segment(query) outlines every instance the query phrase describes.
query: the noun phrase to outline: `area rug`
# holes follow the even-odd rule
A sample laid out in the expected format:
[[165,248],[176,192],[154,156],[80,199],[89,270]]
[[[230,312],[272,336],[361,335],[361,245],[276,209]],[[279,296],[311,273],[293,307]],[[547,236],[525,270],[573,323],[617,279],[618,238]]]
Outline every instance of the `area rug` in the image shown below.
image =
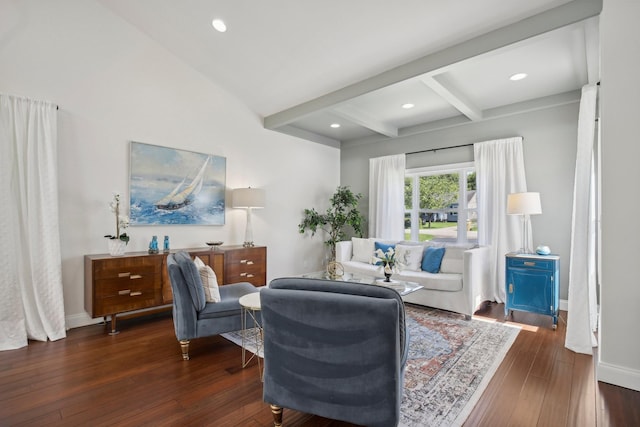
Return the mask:
[[405,368],[405,387],[401,410],[401,426],[409,427],[426,426],[459,426],[464,423],[519,333],[519,328],[492,321],[485,321],[475,318],[467,322],[461,315],[439,310],[406,305],[406,319],[410,335],[410,346],[407,364]]
[[[422,307],[406,305],[406,320],[410,336],[410,345],[404,380],[405,389],[401,409],[401,427],[448,426],[461,426],[469,415],[520,331],[518,327],[492,321],[487,321],[477,318],[467,321],[461,315],[444,311]],[[242,341],[241,332],[234,332],[221,335],[239,346]],[[249,341],[247,349],[255,353],[255,346]]]

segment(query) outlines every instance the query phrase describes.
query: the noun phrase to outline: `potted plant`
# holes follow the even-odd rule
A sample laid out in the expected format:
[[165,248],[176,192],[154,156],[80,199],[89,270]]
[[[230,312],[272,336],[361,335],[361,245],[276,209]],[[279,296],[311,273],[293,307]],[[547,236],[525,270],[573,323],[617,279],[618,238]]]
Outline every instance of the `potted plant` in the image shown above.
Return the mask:
[[304,210],[304,216],[303,220],[299,225],[299,233],[304,234],[308,229],[312,236],[320,229],[327,233],[328,239],[324,242],[330,249],[331,257],[331,261],[335,261],[336,255],[336,243],[346,238],[345,228],[349,226],[358,237],[363,237],[364,217],[357,209],[359,200],[362,198],[362,193],[354,194],[348,186],[339,186],[336,191],[330,199],[330,206],[324,214],[319,213],[313,208]]

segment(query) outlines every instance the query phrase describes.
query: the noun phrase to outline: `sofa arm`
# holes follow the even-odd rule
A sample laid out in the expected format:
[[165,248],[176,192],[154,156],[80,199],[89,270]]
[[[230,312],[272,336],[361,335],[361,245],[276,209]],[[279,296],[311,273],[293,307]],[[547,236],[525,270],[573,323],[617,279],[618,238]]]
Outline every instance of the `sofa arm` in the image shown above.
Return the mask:
[[469,301],[472,307],[477,308],[483,302],[482,297],[483,291],[488,284],[489,280],[489,260],[490,246],[483,246],[467,250],[464,253],[463,285],[466,290]]
[[336,261],[341,262],[350,261],[352,257],[352,241],[341,241],[336,243]]

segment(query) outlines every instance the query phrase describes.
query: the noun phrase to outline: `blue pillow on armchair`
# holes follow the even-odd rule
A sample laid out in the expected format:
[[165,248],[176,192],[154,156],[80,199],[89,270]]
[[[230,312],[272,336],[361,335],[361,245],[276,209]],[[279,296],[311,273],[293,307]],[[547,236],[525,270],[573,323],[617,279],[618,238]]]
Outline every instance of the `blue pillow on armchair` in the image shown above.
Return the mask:
[[421,267],[423,271],[426,271],[430,273],[439,273],[440,267],[445,251],[445,247],[426,247],[424,253]]

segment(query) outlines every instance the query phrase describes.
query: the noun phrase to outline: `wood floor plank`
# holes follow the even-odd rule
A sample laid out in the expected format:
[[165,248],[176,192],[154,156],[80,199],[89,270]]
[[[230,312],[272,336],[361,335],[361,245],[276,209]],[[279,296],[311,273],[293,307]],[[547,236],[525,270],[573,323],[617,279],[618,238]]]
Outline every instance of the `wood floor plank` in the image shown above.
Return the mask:
[[[0,426],[148,426],[169,425],[192,426],[215,425],[227,427],[244,426],[265,427],[273,425],[270,408],[262,399],[262,384],[255,364],[241,369],[241,352],[238,346],[219,336],[191,341],[191,360],[183,362],[174,333],[170,312],[136,319],[123,319],[119,325],[121,333],[115,336],[105,334],[105,325],[95,325],[70,330],[66,339],[46,343],[34,342],[25,348],[0,353]],[[464,426],[631,426],[640,425],[640,392],[596,382],[592,357],[573,353],[563,347],[566,330],[566,312],[555,331],[551,330],[550,317],[516,312],[509,322],[523,327]],[[350,424],[285,409],[284,414],[285,425],[292,427],[346,427]],[[488,304],[475,315],[504,323],[503,304]]]

